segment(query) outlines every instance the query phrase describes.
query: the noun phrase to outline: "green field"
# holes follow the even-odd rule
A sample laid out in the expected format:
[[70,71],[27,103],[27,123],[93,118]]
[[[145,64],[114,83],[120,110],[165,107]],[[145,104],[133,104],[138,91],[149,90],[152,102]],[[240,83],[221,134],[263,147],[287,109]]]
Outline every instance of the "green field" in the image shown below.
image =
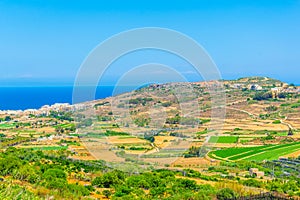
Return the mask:
[[16,126],[16,124],[14,123],[2,123],[4,124],[0,124],[0,129],[9,129],[17,127]]
[[237,143],[238,139],[238,136],[211,136],[209,140],[209,143]]
[[109,129],[115,128],[117,127],[113,124],[109,123],[95,123],[94,128],[94,130],[98,130]]
[[30,149],[37,150],[47,151],[52,150],[65,150],[69,147],[65,146],[46,146],[44,147],[33,147]]
[[268,145],[255,147],[239,148],[229,148],[221,150],[214,151],[209,153],[210,157],[216,158],[234,161],[241,160],[247,160],[251,161],[252,160],[256,161],[269,160],[277,159],[281,156],[283,156],[300,150],[300,143],[296,141],[296,143],[283,144],[273,145]]
[[288,132],[279,132],[275,135],[278,136],[287,136],[288,134]]
[[57,128],[59,127],[64,128],[71,128],[75,126],[75,124],[70,123],[68,124],[60,124],[56,126],[53,127]]

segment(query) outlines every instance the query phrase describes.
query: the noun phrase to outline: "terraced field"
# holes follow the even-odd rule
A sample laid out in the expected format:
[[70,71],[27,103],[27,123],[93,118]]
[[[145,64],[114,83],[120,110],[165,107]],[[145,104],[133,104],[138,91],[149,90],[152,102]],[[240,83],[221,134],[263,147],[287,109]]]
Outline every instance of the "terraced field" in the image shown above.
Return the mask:
[[209,140],[209,143],[237,143],[238,141],[238,136],[218,136],[220,137],[216,136],[211,136]]
[[14,123],[3,123],[1,124],[0,125],[0,129],[11,129],[16,127],[16,124]]
[[65,150],[69,147],[65,146],[44,146],[38,147],[31,146],[27,147],[22,147],[25,148],[29,148],[35,150],[47,151],[60,150]]
[[62,124],[55,126],[55,128],[59,127],[64,128],[71,128],[75,126],[75,124],[69,123],[67,124]]
[[281,156],[283,156],[300,150],[300,142],[295,142],[297,143],[280,144],[276,145],[267,145],[254,147],[238,148],[231,148],[220,150],[214,151],[209,153],[209,156],[213,158],[224,160],[236,161],[241,160],[257,161],[268,160],[278,159]]

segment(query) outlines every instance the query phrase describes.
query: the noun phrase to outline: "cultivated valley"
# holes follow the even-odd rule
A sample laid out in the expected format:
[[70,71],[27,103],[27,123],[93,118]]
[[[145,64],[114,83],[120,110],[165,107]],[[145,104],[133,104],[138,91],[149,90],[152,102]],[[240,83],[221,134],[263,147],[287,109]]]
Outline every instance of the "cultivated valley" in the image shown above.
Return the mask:
[[22,111],[0,111],[0,138],[1,142],[0,163],[0,199],[7,199],[201,199],[231,199],[268,193],[284,198],[300,198],[300,87],[267,77],[249,77],[231,80],[185,83],[152,84],[134,91],[103,99],[74,105],[60,104]]

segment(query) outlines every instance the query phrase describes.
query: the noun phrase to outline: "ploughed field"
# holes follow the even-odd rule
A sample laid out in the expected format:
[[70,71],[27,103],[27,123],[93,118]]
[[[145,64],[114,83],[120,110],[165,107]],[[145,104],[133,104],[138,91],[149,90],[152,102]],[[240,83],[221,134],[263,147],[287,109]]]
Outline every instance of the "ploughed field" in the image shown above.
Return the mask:
[[216,150],[209,153],[209,156],[213,158],[221,160],[236,161],[243,160],[254,161],[273,160],[277,159],[282,156],[295,152],[300,150],[300,142],[297,142],[293,143],[284,144],[272,145],[268,145],[253,147],[242,147],[238,148],[238,147]]

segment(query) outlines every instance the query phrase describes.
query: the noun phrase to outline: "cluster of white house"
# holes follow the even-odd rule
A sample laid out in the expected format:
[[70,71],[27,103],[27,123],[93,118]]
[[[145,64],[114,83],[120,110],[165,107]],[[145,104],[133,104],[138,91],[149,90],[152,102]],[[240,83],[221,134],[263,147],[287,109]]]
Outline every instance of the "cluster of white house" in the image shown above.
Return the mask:
[[258,84],[250,84],[248,85],[236,83],[237,84],[234,84],[230,85],[230,88],[235,89],[245,89],[258,91],[263,90],[263,87]]
[[[281,92],[284,93],[300,93],[300,87],[291,86],[287,84],[283,84],[282,86],[276,87],[271,88],[271,92],[273,92],[275,91],[279,93]],[[230,88],[235,89],[245,89],[259,91],[264,90],[264,89],[261,85],[257,84],[250,84],[248,85],[238,83],[230,85]]]
[[51,111],[64,112],[66,112],[80,110],[88,108],[86,104],[77,104],[71,105],[68,103],[56,103],[52,105],[45,105],[43,106],[39,109],[35,109],[17,110],[8,110],[0,111],[0,115],[27,115],[27,116],[31,114],[34,115],[49,115]]

